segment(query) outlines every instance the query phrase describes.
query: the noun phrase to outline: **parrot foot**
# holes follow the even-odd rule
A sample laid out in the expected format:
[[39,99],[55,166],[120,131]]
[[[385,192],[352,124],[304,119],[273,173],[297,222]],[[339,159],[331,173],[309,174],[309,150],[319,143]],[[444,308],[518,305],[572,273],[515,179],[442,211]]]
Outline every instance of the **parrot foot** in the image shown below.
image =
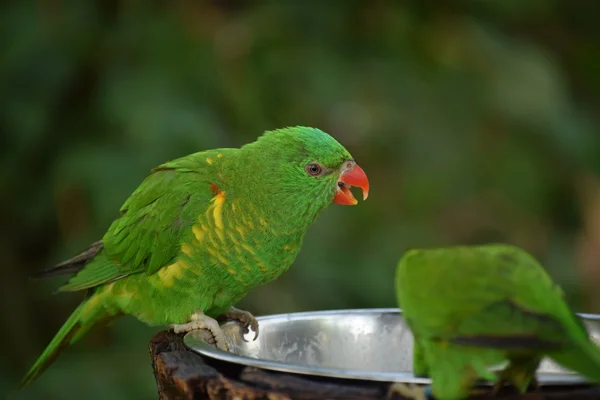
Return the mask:
[[202,312],[195,312],[190,318],[191,322],[184,324],[172,324],[171,327],[176,334],[189,332],[195,330],[205,330],[209,332],[214,339],[214,344],[217,348],[225,351],[229,351],[229,347],[225,336],[216,320],[207,316]]
[[539,391],[540,387],[535,374],[540,362],[540,359],[513,359],[507,367],[499,373],[498,378],[493,389],[493,394],[497,394],[500,389],[506,384],[512,385],[515,388],[521,393],[526,393],[530,388]]
[[243,335],[248,334],[250,328],[255,332],[253,340],[257,339],[259,332],[259,325],[256,319],[250,312],[241,310],[234,307],[230,307],[229,309],[223,316],[229,319],[234,320],[240,323]]
[[532,386],[533,390],[538,392],[542,389],[539,383],[535,378],[530,381],[532,382],[522,385],[516,383],[511,381],[512,380],[502,378],[497,380],[494,384],[491,391],[491,396],[497,396],[501,389],[507,385],[511,385],[515,387],[520,393],[526,393],[528,388]]
[[415,384],[409,384],[397,382],[389,386],[387,395],[387,399],[392,399],[394,394],[398,394],[404,398],[412,399],[417,400],[427,400],[430,398],[426,392],[425,388],[419,385]]

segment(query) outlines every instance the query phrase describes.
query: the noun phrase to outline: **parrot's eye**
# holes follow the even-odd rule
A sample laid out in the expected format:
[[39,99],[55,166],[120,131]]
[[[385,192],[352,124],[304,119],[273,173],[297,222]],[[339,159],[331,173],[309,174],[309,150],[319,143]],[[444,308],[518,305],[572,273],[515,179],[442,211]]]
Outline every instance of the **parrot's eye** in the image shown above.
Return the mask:
[[320,174],[322,170],[321,166],[319,164],[315,163],[309,163],[305,168],[305,169],[309,175],[316,176]]

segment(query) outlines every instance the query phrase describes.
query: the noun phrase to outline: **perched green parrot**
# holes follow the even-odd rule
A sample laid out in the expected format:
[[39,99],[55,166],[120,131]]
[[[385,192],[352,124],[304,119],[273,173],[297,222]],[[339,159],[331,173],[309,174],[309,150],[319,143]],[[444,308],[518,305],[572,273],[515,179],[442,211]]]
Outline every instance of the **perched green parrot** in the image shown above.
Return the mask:
[[65,273],[75,273],[59,291],[86,291],[86,297],[71,315],[22,380],[21,386],[32,383],[55,358],[63,347],[77,342],[95,325],[121,315],[131,315],[150,325],[169,325],[177,333],[200,329],[210,330],[218,348],[228,350],[227,342],[215,318],[222,315],[241,322],[247,331],[249,325],[258,335],[258,326],[252,314],[232,307],[253,287],[274,280],[293,263],[309,227],[320,212],[330,204],[355,205],[357,201],[349,190],[352,185],[362,188],[364,200],[368,197],[369,184],[366,174],[355,162],[349,152],[333,138],[319,129],[307,127],[292,127],[266,132],[257,140],[238,149],[226,148],[195,153],[166,163],[154,169],[121,207],[119,217],[112,223],[102,239],[80,254],[42,273],[47,276]]
[[[517,247],[499,244],[433,249],[416,249],[407,251],[398,264],[396,276],[396,287],[399,303],[406,321],[414,336],[414,352],[413,369],[416,376],[428,376],[432,379],[431,392],[439,400],[462,399],[468,397],[470,389],[478,379],[496,382],[496,388],[505,381],[511,383],[523,393],[535,379],[535,372],[543,357],[547,356],[567,368],[578,372],[593,381],[600,382],[600,350],[590,339],[582,322],[567,305],[562,291],[533,257]],[[497,374],[489,369],[506,362],[507,366]]]

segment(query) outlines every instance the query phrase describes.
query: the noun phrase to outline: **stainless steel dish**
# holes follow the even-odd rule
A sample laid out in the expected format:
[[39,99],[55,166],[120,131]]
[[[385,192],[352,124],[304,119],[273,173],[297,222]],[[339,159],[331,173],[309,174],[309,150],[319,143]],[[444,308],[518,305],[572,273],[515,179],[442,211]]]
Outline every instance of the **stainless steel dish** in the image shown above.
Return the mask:
[[[397,382],[430,383],[429,379],[415,377],[412,373],[412,353],[413,337],[401,316],[400,309],[378,309],[337,310],[274,315],[259,317],[260,333],[256,341],[252,341],[254,333],[250,332],[246,337],[249,341],[245,341],[236,323],[225,323],[222,328],[232,348],[231,352],[221,351],[203,341],[200,332],[189,332],[183,342],[191,349],[205,356],[225,361],[267,369],[312,375],[365,380]],[[584,382],[584,378],[559,366],[550,360],[544,360],[538,371],[538,379],[543,385],[574,384]],[[600,315],[580,314],[596,343],[600,343]]]

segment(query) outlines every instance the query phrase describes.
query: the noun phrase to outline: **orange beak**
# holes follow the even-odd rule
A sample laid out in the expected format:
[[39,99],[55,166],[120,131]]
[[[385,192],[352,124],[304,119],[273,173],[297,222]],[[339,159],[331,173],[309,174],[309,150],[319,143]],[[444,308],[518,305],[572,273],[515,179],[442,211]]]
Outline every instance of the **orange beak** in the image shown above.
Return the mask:
[[367,176],[361,167],[352,162],[352,166],[341,174],[338,181],[338,185],[335,196],[332,203],[343,205],[356,205],[358,202],[349,189],[353,186],[361,188],[363,193],[363,200],[367,199],[369,192],[369,182]]

